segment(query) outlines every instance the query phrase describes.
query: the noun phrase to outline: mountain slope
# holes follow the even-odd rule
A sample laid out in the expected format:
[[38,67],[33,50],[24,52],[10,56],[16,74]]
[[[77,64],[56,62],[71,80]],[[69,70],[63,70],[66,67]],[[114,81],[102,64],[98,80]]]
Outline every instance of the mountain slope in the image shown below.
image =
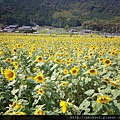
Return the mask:
[[105,20],[109,21],[114,20],[120,16],[120,1],[118,0],[8,0],[0,0],[0,22],[4,24],[4,25],[8,24],[12,24],[27,25],[37,24],[42,25],[50,25],[58,27],[73,26],[79,26],[83,24],[83,22],[97,19],[100,20]]

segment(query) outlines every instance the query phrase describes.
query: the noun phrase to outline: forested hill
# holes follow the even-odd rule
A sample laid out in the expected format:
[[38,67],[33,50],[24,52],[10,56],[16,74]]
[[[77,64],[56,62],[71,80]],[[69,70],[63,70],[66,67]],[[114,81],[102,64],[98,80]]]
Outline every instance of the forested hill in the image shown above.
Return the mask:
[[[111,25],[109,24],[113,25],[113,29],[112,27],[111,30],[114,29],[118,30],[119,29],[118,27],[120,23],[120,0],[0,0],[0,22],[4,25],[14,24],[18,24],[19,26],[26,25],[36,25],[34,24],[43,25],[47,25],[57,27],[69,27],[80,26],[93,29],[99,30],[103,30],[102,22],[103,24],[104,22],[104,26]],[[96,24],[99,24],[99,27],[97,28]]]

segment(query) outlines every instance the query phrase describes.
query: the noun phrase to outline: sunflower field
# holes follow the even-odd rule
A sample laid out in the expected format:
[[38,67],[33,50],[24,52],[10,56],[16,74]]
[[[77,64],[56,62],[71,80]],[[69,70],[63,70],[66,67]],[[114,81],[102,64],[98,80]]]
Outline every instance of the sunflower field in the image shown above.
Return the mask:
[[68,35],[57,35],[59,36],[51,35],[53,36],[36,34],[38,35],[30,34],[26,35],[20,34],[15,34],[1,33],[0,36],[0,114],[3,115],[120,115],[120,48],[120,37],[116,36],[112,38],[106,38],[101,36],[95,35],[91,37],[88,35],[74,35],[71,37]]

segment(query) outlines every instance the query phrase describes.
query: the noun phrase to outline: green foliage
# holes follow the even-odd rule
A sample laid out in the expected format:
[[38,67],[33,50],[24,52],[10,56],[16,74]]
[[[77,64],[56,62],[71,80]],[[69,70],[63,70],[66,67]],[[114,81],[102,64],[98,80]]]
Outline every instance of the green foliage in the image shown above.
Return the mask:
[[[120,4],[118,0],[101,0],[103,1],[95,0],[97,1],[91,0],[92,1],[86,0],[87,1],[79,0],[43,0],[21,0],[23,1],[15,0],[8,0],[10,1],[5,0],[1,0],[0,3],[0,20],[4,25],[17,24],[20,26],[25,25],[34,25],[34,24],[51,26],[58,27],[64,27],[68,26],[70,27],[81,26],[81,24],[83,28],[101,31],[108,32],[119,32],[120,25],[119,16],[119,12]],[[97,18],[98,22],[94,20]]]

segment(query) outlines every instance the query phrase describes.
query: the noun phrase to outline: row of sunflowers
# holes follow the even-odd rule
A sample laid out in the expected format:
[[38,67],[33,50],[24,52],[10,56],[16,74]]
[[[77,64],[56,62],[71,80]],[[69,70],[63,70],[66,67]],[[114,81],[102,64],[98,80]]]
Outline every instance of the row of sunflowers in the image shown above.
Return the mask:
[[73,35],[72,37],[65,35],[52,36],[44,35],[36,35],[8,34],[2,33],[0,36],[0,114],[3,115],[63,115],[61,114],[70,115],[120,115],[120,48],[120,37],[115,36],[114,38],[105,38],[101,36],[94,35],[91,37],[88,35],[79,36],[81,35]]

